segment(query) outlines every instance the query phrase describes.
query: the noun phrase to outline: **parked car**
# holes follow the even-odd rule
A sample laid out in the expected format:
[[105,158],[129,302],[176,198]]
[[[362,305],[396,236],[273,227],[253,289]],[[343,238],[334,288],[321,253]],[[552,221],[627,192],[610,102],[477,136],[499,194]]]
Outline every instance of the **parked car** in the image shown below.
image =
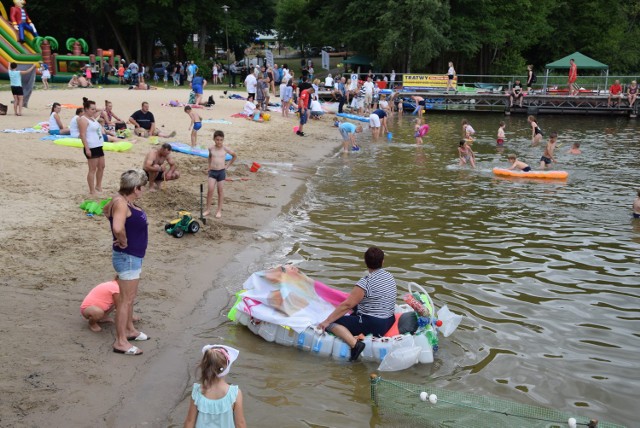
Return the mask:
[[333,47],[331,46],[323,46],[322,49],[323,50],[329,53],[338,51]]
[[[153,64],[152,71],[154,73],[161,77],[164,75],[164,70],[168,68],[170,64],[170,62],[168,61],[162,61]],[[169,73],[171,73],[171,70],[169,70]]]
[[320,48],[316,47],[308,47],[305,52],[306,55],[309,56],[313,57],[321,55],[320,54]]

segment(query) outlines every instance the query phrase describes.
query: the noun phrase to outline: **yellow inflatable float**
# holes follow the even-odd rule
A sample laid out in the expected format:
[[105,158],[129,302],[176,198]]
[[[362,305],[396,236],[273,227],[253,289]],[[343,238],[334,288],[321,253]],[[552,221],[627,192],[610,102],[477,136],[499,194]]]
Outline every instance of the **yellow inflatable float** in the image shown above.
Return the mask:
[[531,178],[542,179],[567,179],[569,173],[565,171],[529,171],[527,172],[511,170],[500,168],[494,168],[493,173],[498,176],[509,177]]
[[[122,141],[114,143],[106,142],[103,143],[103,150],[106,151],[122,152],[130,150],[133,146],[132,142],[126,141]],[[64,146],[82,148],[84,143],[78,138],[62,138],[54,140],[55,144]]]

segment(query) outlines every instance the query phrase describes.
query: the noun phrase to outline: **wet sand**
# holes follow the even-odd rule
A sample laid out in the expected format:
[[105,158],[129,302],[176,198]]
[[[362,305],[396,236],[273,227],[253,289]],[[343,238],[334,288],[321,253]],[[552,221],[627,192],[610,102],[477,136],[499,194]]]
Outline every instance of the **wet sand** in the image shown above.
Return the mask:
[[[111,238],[108,222],[103,216],[87,217],[78,205],[89,196],[86,181],[87,164],[81,150],[39,140],[44,134],[2,133],[0,205],[0,285],[2,289],[0,328],[3,340],[0,362],[3,374],[0,380],[0,426],[168,426],[177,423],[185,410],[183,398],[195,366],[193,344],[195,332],[211,323],[211,329],[223,323],[232,298],[250,272],[264,267],[250,265],[256,254],[269,249],[261,244],[261,234],[290,202],[292,197],[321,159],[339,150],[339,137],[328,118],[307,124],[307,137],[301,138],[291,132],[297,121],[295,116],[285,119],[273,111],[271,122],[257,123],[229,116],[240,111],[245,101],[221,99],[222,91],[205,91],[205,98],[213,94],[216,101],[214,108],[198,110],[203,119],[226,119],[233,124],[203,124],[198,140],[211,146],[213,129],[222,129],[226,135],[225,143],[238,153],[239,159],[229,172],[222,220],[211,217],[199,233],[176,239],[164,233],[164,224],[175,217],[178,209],[187,209],[199,216],[201,182],[206,184],[206,159],[175,153],[182,178],[166,184],[163,191],[146,193],[139,202],[149,217],[149,244],[134,312],[142,319],[137,327],[152,337],[150,341],[138,344],[145,354],[134,358],[111,352],[114,330],[108,323],[99,334],[91,332],[79,312],[80,302],[92,287],[113,277],[111,262]],[[167,131],[177,130],[177,137],[161,141],[189,142],[189,119],[182,109],[160,105],[174,99],[187,101],[188,88],[133,92],[119,86],[103,89],[35,91],[22,117],[4,115],[0,128],[22,129],[49,119],[50,103],[81,104],[83,95],[95,101],[100,108],[106,99],[113,101],[115,113],[123,119],[139,109],[141,101],[148,101],[158,126]],[[103,198],[111,197],[117,190],[119,176],[125,169],[141,166],[145,154],[154,146],[140,138],[131,151],[120,153],[107,152]],[[247,411],[247,419],[251,425],[261,422],[260,413]],[[66,124],[73,117],[74,109],[63,109],[61,116]],[[248,168],[254,160],[264,166],[255,174]],[[203,345],[214,338],[202,338]]]

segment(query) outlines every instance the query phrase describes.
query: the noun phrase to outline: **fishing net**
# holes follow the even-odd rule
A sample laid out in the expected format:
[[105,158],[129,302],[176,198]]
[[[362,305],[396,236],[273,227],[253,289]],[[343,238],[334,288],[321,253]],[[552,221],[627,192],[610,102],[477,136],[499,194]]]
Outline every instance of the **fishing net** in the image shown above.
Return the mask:
[[[522,404],[505,400],[468,393],[457,392],[434,387],[427,387],[404,382],[387,380],[375,375],[371,375],[371,400],[379,415],[393,422],[393,426],[417,426],[429,428],[433,427],[506,428],[520,427],[545,428],[567,428],[569,419],[574,417],[577,427],[624,428],[620,425],[600,422],[596,425],[588,418],[546,408]],[[438,398],[434,405],[428,397],[434,394]],[[421,400],[421,392],[426,392],[426,401]]]

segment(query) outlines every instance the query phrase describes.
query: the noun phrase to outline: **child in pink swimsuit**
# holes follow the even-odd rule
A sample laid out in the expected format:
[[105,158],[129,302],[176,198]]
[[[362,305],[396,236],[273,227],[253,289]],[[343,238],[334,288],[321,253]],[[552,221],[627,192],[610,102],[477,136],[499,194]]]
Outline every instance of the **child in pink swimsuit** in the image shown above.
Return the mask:
[[[117,282],[114,278],[114,280],[99,284],[92,289],[84,299],[80,307],[81,313],[89,322],[89,328],[96,333],[102,330],[98,323],[113,322],[112,318],[108,316],[113,310],[117,308],[118,298],[120,290]],[[138,319],[134,316],[134,321]]]

